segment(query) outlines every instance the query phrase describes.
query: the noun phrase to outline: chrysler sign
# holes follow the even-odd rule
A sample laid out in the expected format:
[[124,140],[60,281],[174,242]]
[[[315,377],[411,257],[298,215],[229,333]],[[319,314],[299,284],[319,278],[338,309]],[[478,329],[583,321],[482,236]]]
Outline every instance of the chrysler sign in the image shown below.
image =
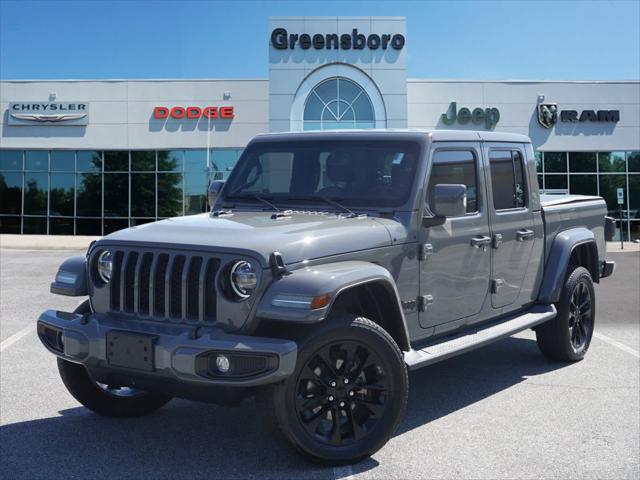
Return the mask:
[[8,108],[8,125],[87,125],[89,121],[89,104],[86,102],[11,102]]

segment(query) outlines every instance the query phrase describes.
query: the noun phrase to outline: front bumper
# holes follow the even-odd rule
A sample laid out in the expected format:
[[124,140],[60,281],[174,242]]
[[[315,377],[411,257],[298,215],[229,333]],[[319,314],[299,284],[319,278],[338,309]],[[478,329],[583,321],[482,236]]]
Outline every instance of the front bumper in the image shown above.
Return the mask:
[[601,261],[600,272],[600,278],[605,278],[610,276],[614,273],[615,267],[615,262],[613,261]]
[[[223,386],[252,387],[277,382],[285,378],[294,371],[298,348],[294,341],[228,334],[216,327],[202,327],[196,330],[194,325],[186,325],[152,322],[95,313],[85,315],[51,310],[47,310],[41,314],[38,320],[38,335],[44,346],[60,358],[85,365],[90,372],[94,371],[104,377],[105,373],[142,378],[149,382],[170,382],[193,386]],[[107,333],[142,335],[151,339],[152,361],[148,363],[152,367],[143,369],[112,364],[107,353]],[[231,359],[232,368],[226,375],[215,371],[215,359],[220,353]],[[233,364],[235,358],[242,367],[242,375],[235,374]]]

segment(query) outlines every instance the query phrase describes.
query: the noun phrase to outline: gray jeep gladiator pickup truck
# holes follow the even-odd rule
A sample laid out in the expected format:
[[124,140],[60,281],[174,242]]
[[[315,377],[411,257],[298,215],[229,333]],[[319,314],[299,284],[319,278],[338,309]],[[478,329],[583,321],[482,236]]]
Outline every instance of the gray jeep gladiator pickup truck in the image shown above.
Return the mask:
[[605,259],[605,239],[612,226],[602,198],[586,196],[540,196],[531,140],[522,135],[466,131],[387,131],[383,130],[272,134],[256,136],[248,145],[226,183],[215,182],[210,186],[211,212],[168,219],[115,232],[93,243],[84,255],[63,262],[50,289],[55,294],[89,297],[75,312],[44,311],[36,324],[42,344],[57,357],[61,379],[75,399],[99,414],[118,417],[150,414],[176,396],[228,405],[255,394],[286,437],[300,451],[314,459],[337,464],[365,458],[386,444],[402,420],[408,396],[408,370],[420,368],[532,327],[542,354],[556,361],[573,362],[583,358],[589,347],[595,323],[594,283],[612,274],[615,264]]

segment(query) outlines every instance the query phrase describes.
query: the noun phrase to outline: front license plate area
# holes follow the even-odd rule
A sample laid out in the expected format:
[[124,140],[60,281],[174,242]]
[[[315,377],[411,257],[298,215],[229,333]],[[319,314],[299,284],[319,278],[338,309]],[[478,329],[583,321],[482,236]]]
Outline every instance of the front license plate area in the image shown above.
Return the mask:
[[147,371],[154,371],[154,357],[153,344],[155,340],[155,336],[143,335],[118,331],[111,331],[107,333],[106,340],[107,361],[110,365],[114,366]]

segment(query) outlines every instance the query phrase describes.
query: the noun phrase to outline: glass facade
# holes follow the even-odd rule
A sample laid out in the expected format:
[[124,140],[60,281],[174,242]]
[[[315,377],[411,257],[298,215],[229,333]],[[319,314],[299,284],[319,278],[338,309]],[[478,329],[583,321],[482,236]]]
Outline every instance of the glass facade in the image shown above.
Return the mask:
[[78,235],[104,235],[120,229],[170,217],[206,212],[206,191],[210,179],[226,179],[243,149],[212,149],[206,150],[132,151],[0,150],[0,233]]
[[[607,203],[608,215],[624,222],[620,230],[625,241],[640,239],[640,151],[610,151],[608,152],[536,152],[536,163],[540,188],[550,191],[559,190],[574,194],[595,195],[603,197]],[[624,188],[624,202],[621,209],[617,202],[617,188]]]
[[[80,235],[102,235],[130,226],[139,225],[159,219],[206,211],[206,190],[210,180],[226,179],[243,149],[197,150],[126,151],[14,150],[0,150],[0,233]],[[619,220],[621,216],[616,193],[617,188],[623,188],[625,193],[622,207],[623,235],[625,240],[640,238],[640,151],[612,151],[606,152],[536,152],[539,187],[548,191],[558,190],[571,193],[602,196],[607,202],[609,215]]]

